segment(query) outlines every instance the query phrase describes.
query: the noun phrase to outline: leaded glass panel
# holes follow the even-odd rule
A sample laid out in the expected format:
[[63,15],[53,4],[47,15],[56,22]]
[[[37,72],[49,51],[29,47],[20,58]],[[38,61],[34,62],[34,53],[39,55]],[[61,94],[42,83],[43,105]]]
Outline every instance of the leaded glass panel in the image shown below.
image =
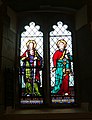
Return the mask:
[[72,33],[68,30],[68,26],[63,24],[60,20],[58,23],[57,21],[57,25],[53,25],[53,31],[50,32],[50,71],[51,85],[51,89],[52,103],[74,103],[75,101],[75,97],[74,99],[75,94],[74,89],[74,76],[73,61],[72,44]]
[[40,30],[40,26],[35,24],[35,22],[30,22],[28,26],[27,24],[24,28],[25,28],[25,31],[21,33],[21,37],[20,52],[20,64],[19,79],[21,91],[21,101],[20,99],[21,104],[42,104],[43,102],[43,93],[42,86],[43,88],[42,75],[43,58],[43,34]]

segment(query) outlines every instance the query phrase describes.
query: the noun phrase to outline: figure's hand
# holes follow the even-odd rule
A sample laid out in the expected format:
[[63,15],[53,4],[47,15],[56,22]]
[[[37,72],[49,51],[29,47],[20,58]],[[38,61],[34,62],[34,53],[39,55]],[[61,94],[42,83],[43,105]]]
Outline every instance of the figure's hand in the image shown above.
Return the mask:
[[28,56],[28,52],[26,52],[26,59]]
[[28,57],[24,57],[20,60],[24,60]]
[[34,57],[34,60],[37,60],[37,57]]
[[65,72],[67,75],[70,74],[70,69],[66,69],[66,72]]
[[56,68],[54,68],[53,67],[52,72],[56,71]]
[[68,59],[68,55],[65,55],[65,58]]
[[69,50],[66,50],[66,54],[69,54]]
[[67,50],[65,56],[66,59],[70,59],[69,58],[68,54],[70,54],[69,51],[70,50]]

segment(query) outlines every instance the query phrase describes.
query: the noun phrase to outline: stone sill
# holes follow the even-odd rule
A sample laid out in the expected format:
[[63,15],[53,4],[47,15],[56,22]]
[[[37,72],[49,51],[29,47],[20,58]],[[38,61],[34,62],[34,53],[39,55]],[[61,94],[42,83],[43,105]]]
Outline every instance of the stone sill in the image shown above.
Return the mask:
[[92,112],[89,112],[88,109],[88,104],[85,104],[81,105],[81,108],[71,108],[65,109],[67,108],[61,109],[63,108],[59,109],[26,109],[14,110],[10,108],[12,107],[9,107],[7,108],[5,113],[0,116],[0,120],[72,120],[70,119],[75,120],[92,120]]
[[44,112],[40,111],[37,113],[36,114],[37,111],[35,110],[35,113],[32,113],[32,111],[21,111],[19,112],[18,110],[18,113],[6,114],[5,114],[2,116],[1,116],[0,120],[82,120],[80,119],[85,120],[91,120],[92,118],[92,113],[80,113],[76,112],[78,113],[72,112],[68,113],[64,112],[63,113],[61,109],[61,113],[59,112],[60,113],[56,112],[58,113],[54,112],[45,112],[47,111]]

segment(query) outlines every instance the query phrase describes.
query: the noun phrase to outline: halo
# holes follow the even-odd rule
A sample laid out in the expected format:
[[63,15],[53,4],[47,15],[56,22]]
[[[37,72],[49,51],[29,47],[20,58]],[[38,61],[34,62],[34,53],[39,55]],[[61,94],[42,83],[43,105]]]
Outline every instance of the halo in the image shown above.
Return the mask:
[[35,49],[37,45],[35,40],[28,40],[28,42],[26,44],[27,48],[29,44],[32,43],[34,44],[34,47]]
[[67,46],[67,42],[63,39],[59,40],[58,40],[56,44],[58,47],[58,44],[62,42],[65,46],[66,47]]

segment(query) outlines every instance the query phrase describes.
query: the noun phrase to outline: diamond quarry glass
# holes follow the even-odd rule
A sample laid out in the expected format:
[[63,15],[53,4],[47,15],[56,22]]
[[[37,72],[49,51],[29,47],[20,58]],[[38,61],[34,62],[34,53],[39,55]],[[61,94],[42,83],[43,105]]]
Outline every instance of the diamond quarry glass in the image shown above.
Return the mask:
[[21,98],[20,103],[23,104],[43,104],[43,93],[42,86],[43,88],[42,81],[42,74],[43,58],[43,34],[40,30],[40,26],[35,24],[35,22],[30,22],[28,27],[28,25],[27,25],[23,28],[25,28],[25,31],[21,33],[21,37],[20,52],[20,62],[19,79],[21,91]]
[[53,25],[53,31],[51,31],[49,35],[50,35],[50,66],[50,71],[51,87],[51,94],[52,102],[53,104],[66,103],[64,104],[69,103],[74,103],[75,101],[74,83],[74,77],[73,62],[72,45],[72,39],[71,35],[72,35],[70,31],[68,30],[68,26],[63,24],[60,20],[58,23],[57,21],[57,25]]
[[[50,72],[51,94],[51,98],[52,104],[70,104],[75,103],[75,95],[74,86],[75,88],[74,80],[74,76],[73,59],[72,40],[72,33],[68,30],[68,26],[64,24],[60,21],[58,21],[57,24],[52,26],[54,30],[49,33],[50,53]],[[27,24],[24,28],[25,29],[24,32],[21,33],[20,50],[20,65],[19,74],[20,94],[20,103],[23,104],[44,104],[43,99],[44,94],[43,93],[44,88],[43,87],[43,83],[42,79],[43,71],[43,46],[44,42],[43,41],[43,32],[40,31],[40,26],[35,24],[35,22],[30,22],[28,26]],[[48,51],[49,53],[49,48]]]

